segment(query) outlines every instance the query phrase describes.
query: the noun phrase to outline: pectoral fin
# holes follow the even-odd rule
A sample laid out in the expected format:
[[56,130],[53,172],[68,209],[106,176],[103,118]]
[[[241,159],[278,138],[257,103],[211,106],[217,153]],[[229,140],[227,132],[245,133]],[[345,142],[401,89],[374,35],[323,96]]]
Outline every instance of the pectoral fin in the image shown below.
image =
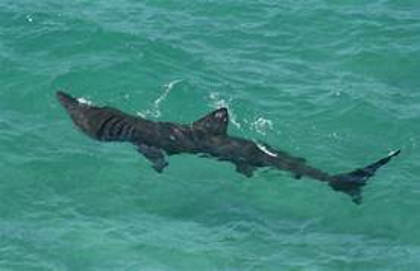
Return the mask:
[[152,167],[157,171],[155,172],[161,173],[166,166],[168,166],[168,162],[166,161],[164,153],[161,149],[151,146],[145,144],[141,144],[137,146],[138,153],[139,152],[144,155],[145,158],[149,160],[152,164]]

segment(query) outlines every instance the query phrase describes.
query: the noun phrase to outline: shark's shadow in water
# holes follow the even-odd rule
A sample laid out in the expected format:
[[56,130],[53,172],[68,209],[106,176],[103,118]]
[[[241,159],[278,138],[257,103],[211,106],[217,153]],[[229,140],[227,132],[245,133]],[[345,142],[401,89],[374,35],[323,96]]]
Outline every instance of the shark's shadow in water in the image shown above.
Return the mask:
[[346,193],[352,197],[353,202],[360,204],[362,199],[361,194],[361,189],[380,167],[386,164],[395,156],[399,154],[400,150],[394,151],[387,156],[365,167],[354,170],[348,173],[331,175],[323,171],[307,165],[305,159],[293,156],[285,152],[276,149],[266,144],[228,135],[227,131],[229,120],[227,108],[220,108],[199,119],[191,124],[180,124],[169,122],[156,122],[137,116],[133,116],[111,107],[99,107],[79,102],[79,100],[59,90],[56,94],[58,100],[70,116],[76,126],[87,135],[96,140],[130,142],[151,162],[152,166],[160,174],[168,164],[166,157],[183,153],[198,154],[233,163],[236,167],[236,171],[250,178],[256,169],[262,167],[268,167],[292,172],[295,178],[308,177],[327,183],[332,189]]

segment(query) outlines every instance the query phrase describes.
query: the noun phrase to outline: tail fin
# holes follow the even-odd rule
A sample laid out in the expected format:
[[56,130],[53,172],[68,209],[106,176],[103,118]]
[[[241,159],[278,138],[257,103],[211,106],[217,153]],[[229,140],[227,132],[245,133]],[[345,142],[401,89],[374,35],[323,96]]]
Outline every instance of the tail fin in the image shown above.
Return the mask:
[[361,189],[366,184],[368,179],[373,176],[378,169],[389,162],[393,157],[397,156],[400,152],[400,149],[392,152],[387,156],[363,168],[360,168],[348,173],[341,174],[333,176],[333,181],[330,181],[329,185],[336,191],[340,191],[349,195],[352,197],[352,201],[357,204],[361,204],[362,200]]

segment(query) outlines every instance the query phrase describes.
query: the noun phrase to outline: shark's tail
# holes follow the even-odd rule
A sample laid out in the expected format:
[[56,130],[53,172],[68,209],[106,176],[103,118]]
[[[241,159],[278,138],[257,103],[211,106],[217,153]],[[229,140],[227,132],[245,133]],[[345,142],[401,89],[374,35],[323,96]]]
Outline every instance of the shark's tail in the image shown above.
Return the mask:
[[366,184],[368,179],[373,176],[378,169],[389,162],[393,157],[397,156],[400,152],[400,149],[392,152],[387,156],[363,168],[360,168],[348,173],[340,174],[333,176],[333,180],[328,183],[334,190],[343,192],[351,196],[353,201],[357,204],[360,204],[362,200],[362,187]]

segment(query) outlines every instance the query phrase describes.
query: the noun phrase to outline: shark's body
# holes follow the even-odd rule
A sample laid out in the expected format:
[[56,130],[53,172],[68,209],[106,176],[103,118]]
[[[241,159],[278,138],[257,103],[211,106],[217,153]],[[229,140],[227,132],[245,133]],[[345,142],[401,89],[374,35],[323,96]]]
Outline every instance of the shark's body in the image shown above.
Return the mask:
[[253,141],[228,135],[227,130],[229,119],[227,108],[221,108],[216,110],[189,125],[169,122],[154,122],[138,116],[132,116],[112,107],[101,107],[93,106],[83,103],[63,92],[57,92],[57,98],[69,114],[75,124],[86,134],[95,140],[106,141],[125,141],[134,144],[139,152],[143,154],[152,164],[153,168],[158,172],[162,172],[168,164],[165,156],[183,153],[198,154],[214,157],[219,160],[231,162],[235,165],[238,172],[248,177],[252,176],[255,169],[262,167],[269,167],[292,172],[296,178],[306,176],[328,183],[334,190],[341,191],[350,195],[355,203],[361,203],[361,187],[365,185],[368,178],[372,176],[378,168],[385,164],[393,157],[399,154],[399,150],[394,152],[374,163],[346,174],[332,175],[307,165],[305,159],[292,156],[287,153],[277,150],[263,143],[257,143]]

